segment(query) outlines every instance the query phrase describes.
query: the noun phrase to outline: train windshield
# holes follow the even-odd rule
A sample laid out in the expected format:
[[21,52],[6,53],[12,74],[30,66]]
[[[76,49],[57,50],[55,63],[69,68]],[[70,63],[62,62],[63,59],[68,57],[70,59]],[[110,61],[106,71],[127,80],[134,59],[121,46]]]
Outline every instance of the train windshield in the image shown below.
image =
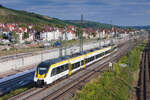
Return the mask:
[[49,65],[43,64],[39,64],[37,68],[37,70],[38,74],[42,75],[47,73],[48,71]]
[[47,73],[47,68],[40,68],[39,66],[38,70],[38,74],[42,75]]

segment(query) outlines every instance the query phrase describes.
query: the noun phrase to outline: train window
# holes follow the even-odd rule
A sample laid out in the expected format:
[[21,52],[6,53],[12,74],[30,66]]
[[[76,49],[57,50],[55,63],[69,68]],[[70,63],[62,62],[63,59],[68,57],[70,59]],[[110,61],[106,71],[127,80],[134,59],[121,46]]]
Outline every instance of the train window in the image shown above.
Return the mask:
[[77,68],[78,65],[77,64],[76,62],[74,67]]
[[95,59],[93,55],[91,58],[91,62],[92,61]]
[[100,56],[101,58],[103,55],[103,53],[101,53]]
[[52,76],[56,75],[56,69],[55,67],[52,71],[51,76]]
[[88,58],[87,62],[89,63],[90,62],[90,58]]
[[60,67],[57,67],[57,69],[56,73],[59,74],[60,72]]
[[65,68],[63,64],[60,68],[60,72],[63,72]]
[[74,69],[80,67],[80,62],[79,62],[72,64],[72,69]]
[[89,58],[88,57],[88,62],[90,62],[94,60],[94,56],[93,56]]
[[88,63],[88,58],[87,59],[86,57],[85,62]]
[[93,61],[92,60],[91,56],[89,59],[89,62]]
[[84,65],[84,60],[82,60],[81,63],[81,65]]
[[88,64],[90,62],[90,58],[88,58]]
[[69,69],[69,65],[67,64],[65,65],[63,66],[65,66],[65,70],[68,70]]
[[75,64],[72,64],[72,69],[75,69]]
[[109,53],[107,52],[109,51],[105,51],[105,54]]
[[80,62],[77,62],[76,64],[76,68],[79,67],[80,67]]
[[103,57],[105,54],[105,52],[103,52],[102,55]]
[[100,56],[100,54],[97,54],[96,57],[97,60]]

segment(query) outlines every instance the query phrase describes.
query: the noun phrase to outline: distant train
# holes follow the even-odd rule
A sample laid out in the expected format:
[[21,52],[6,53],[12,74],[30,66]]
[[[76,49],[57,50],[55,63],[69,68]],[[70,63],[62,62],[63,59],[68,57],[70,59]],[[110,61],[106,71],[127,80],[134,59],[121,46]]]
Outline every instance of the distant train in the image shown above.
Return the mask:
[[38,65],[36,70],[35,73],[34,80],[35,84],[39,86],[46,85],[50,84],[59,79],[65,76],[68,76],[77,71],[83,68],[85,68],[89,65],[101,59],[106,56],[107,56],[112,52],[116,50],[118,48],[115,46],[108,46],[101,49],[94,49],[75,54],[71,56],[67,56],[55,59],[47,60],[42,62]]

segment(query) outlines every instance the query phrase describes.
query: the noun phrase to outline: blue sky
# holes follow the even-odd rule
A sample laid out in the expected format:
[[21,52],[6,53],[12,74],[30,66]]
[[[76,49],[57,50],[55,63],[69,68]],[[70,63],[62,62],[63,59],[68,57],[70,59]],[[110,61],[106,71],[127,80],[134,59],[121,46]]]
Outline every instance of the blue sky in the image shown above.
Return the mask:
[[20,10],[24,10],[41,14],[57,18],[66,20],[67,19],[71,19],[76,20],[80,19],[80,15],[82,14],[84,15],[84,19],[87,20],[96,21],[106,23],[112,23],[118,25],[150,25],[150,0],[0,0],[0,4],[1,4],[9,8],[17,9]]

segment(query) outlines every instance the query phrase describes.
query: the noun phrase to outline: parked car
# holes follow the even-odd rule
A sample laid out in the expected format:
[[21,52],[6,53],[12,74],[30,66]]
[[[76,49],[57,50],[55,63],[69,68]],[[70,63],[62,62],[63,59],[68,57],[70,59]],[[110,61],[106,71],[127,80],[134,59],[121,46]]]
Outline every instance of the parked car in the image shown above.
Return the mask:
[[61,43],[60,42],[56,42],[55,45],[57,47],[61,45]]

